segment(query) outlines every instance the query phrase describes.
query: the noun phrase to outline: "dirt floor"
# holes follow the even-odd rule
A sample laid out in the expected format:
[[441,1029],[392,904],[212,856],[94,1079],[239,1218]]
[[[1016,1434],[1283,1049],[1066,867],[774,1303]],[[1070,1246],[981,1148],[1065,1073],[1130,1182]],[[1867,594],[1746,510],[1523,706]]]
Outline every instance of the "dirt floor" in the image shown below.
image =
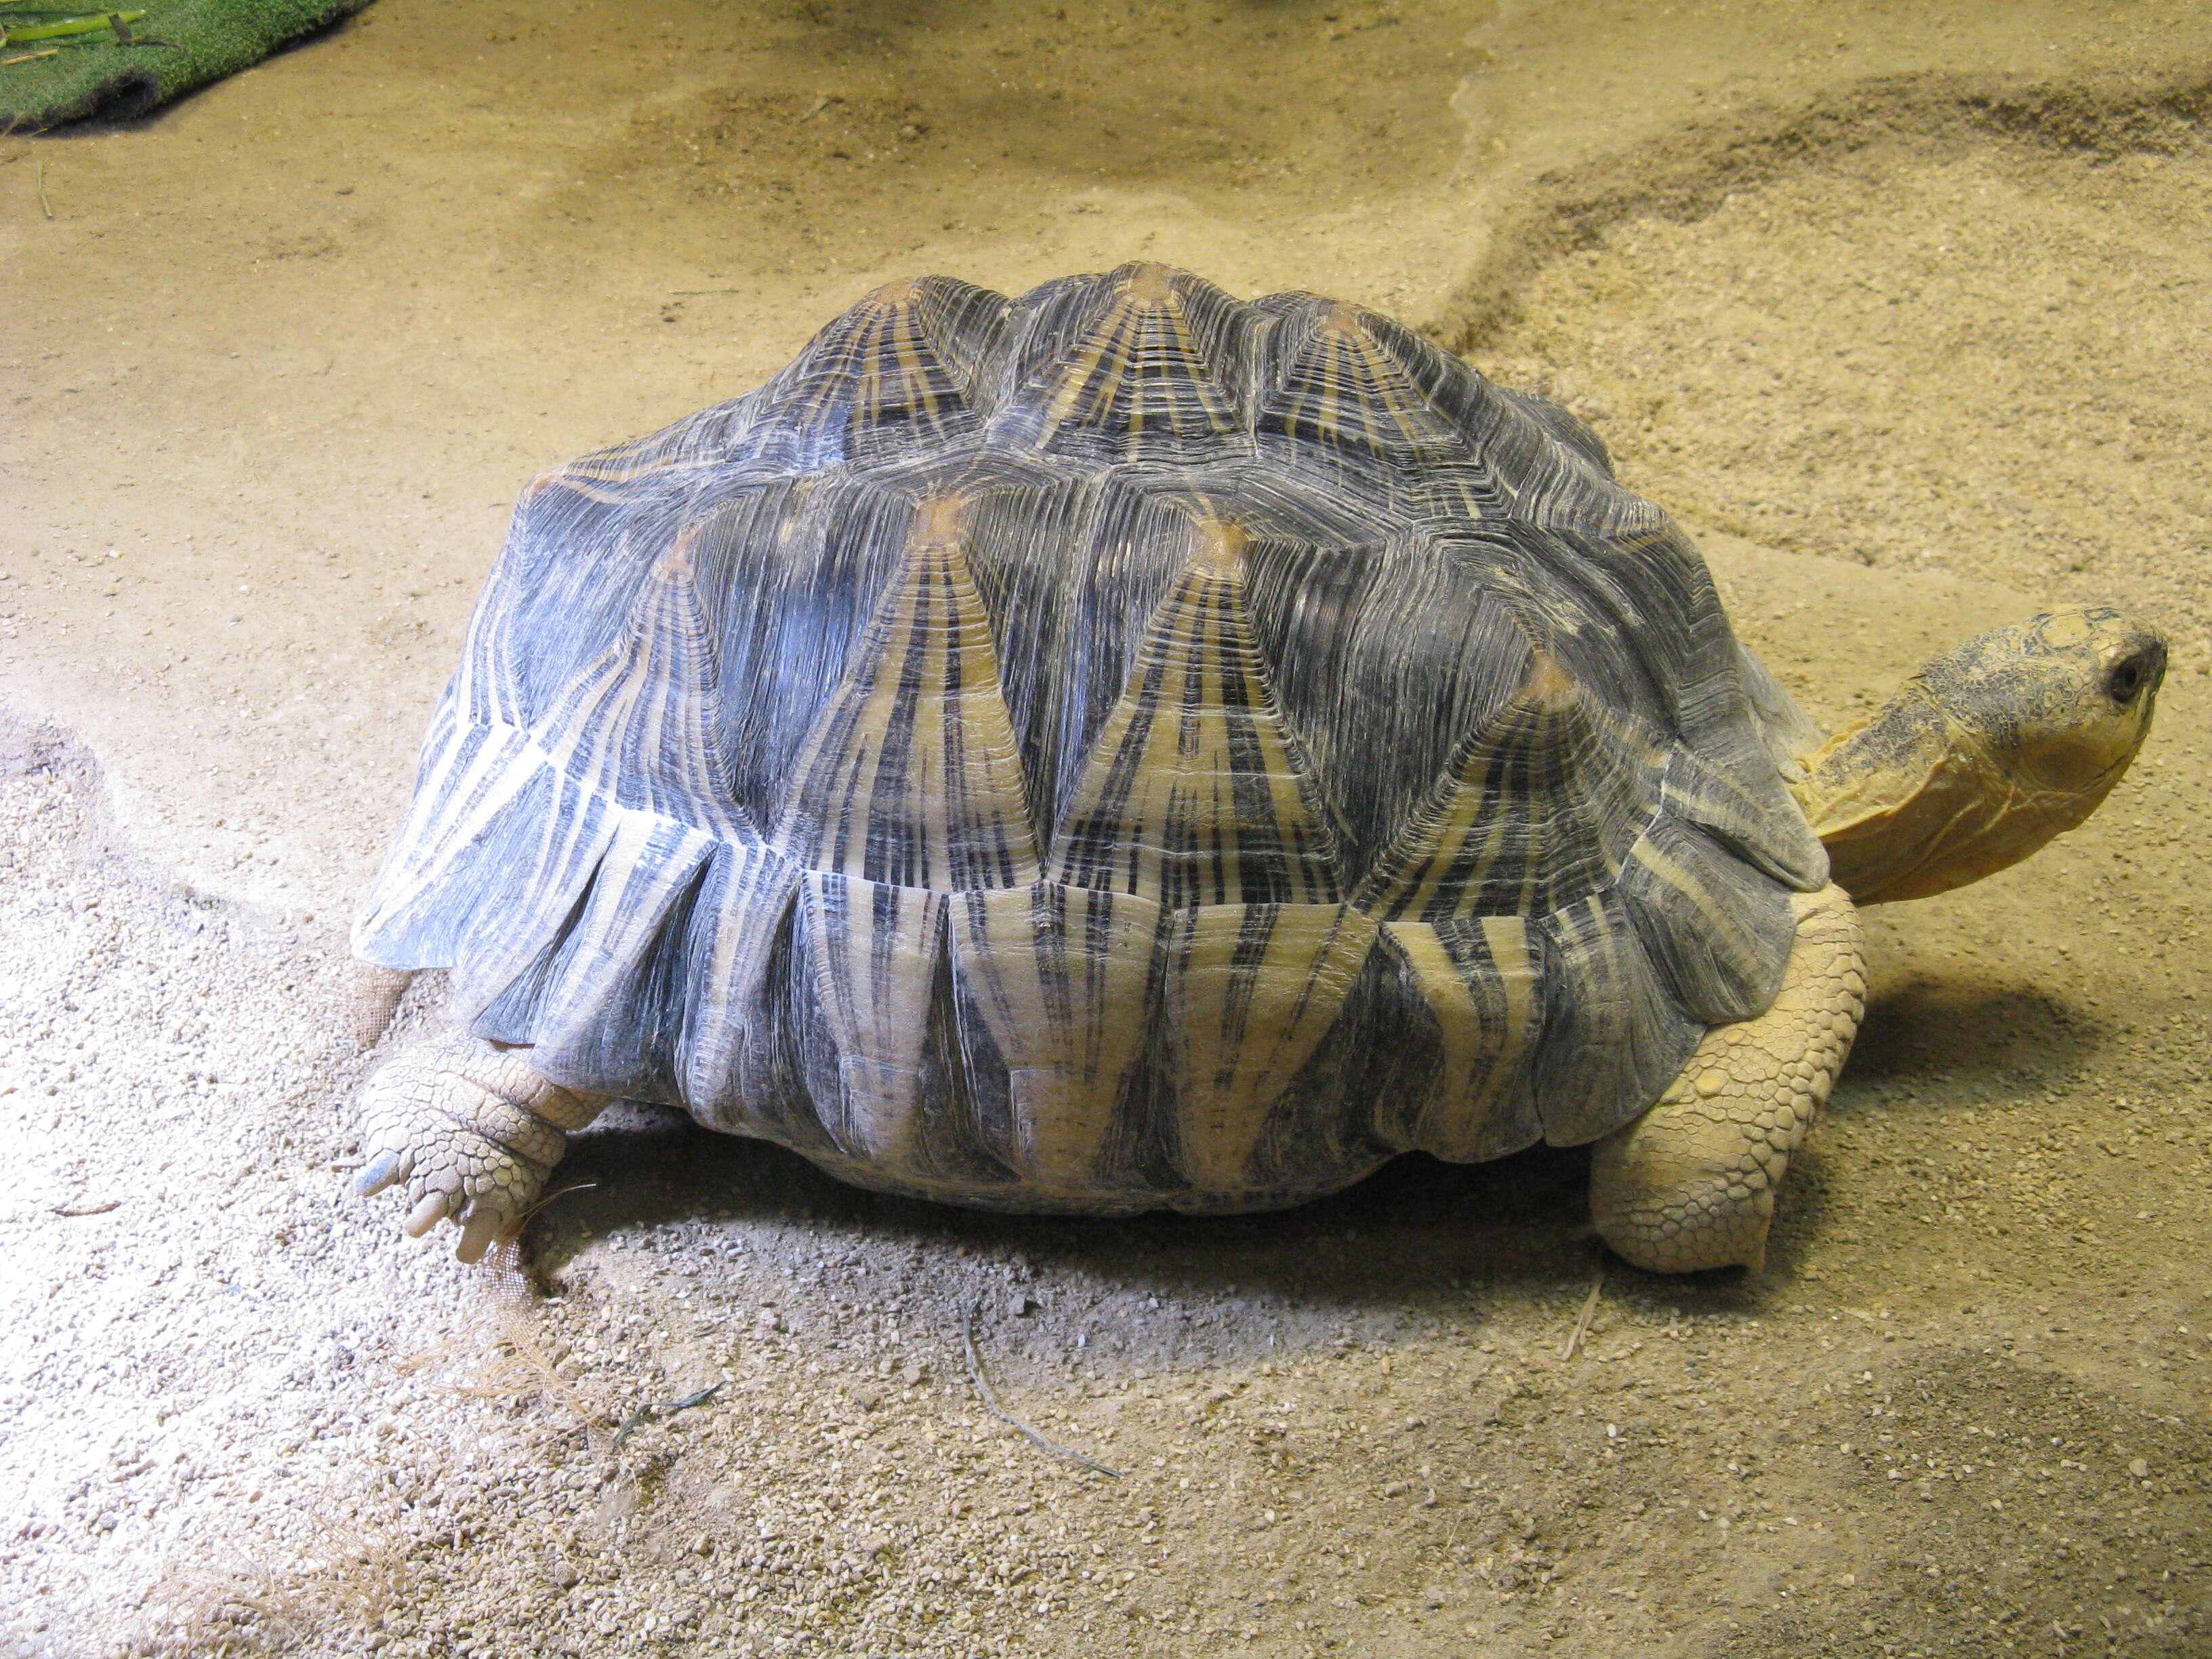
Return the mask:
[[[2185,4],[1181,4],[379,3],[355,21],[149,120],[0,144],[0,1656],[374,1651],[388,1655],[2198,1655],[2212,1650],[2212,1181],[2204,806],[2211,781],[2212,16]],[[2099,817],[2024,869],[1871,918],[1874,1002],[1850,1071],[1791,1176],[1765,1272],[1666,1280],[1602,1261],[1584,1220],[1582,1154],[1546,1151],[1471,1170],[1409,1159],[1338,1200],[1268,1218],[1090,1223],[995,1219],[851,1192],[787,1156],[640,1108],[580,1137],[528,1243],[551,1294],[529,1301],[397,1234],[388,1204],[342,1196],[362,1060],[341,1036],[347,914],[406,797],[413,750],[517,489],[539,470],[753,385],[860,291],[922,269],[1011,289],[1145,253],[1251,293],[1304,286],[1381,306],[1593,421],[1630,482],[1679,513],[1706,548],[1741,632],[1823,720],[1840,720],[1943,644],[2057,600],[2127,604],[2169,629],[2176,653],[2147,755]],[[991,1401],[1096,1466],[1041,1449]]]

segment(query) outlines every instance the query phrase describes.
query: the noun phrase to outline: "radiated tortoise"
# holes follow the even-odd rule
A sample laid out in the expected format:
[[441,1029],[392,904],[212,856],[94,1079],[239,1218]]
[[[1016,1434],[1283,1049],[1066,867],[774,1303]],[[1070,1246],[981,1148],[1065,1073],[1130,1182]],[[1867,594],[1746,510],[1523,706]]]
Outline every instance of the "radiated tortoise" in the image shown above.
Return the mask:
[[[1179,270],[1136,264],[1049,283],[1018,300],[937,276],[872,293],[759,390],[540,478],[521,502],[424,747],[414,803],[356,927],[356,954],[383,969],[451,969],[453,1032],[398,1054],[366,1086],[363,1191],[401,1188],[412,1233],[453,1219],[465,1260],[514,1226],[574,1131],[615,1097],[678,1104],[708,1127],[781,1143],[854,1183],[958,1204],[1036,1212],[1244,1211],[1288,1206],[1347,1186],[1403,1151],[1474,1162],[1542,1142],[1594,1145],[1592,1208],[1613,1249],[1655,1270],[1759,1262],[1784,1168],[1841,1066],[1863,1009],[1857,903],[1936,893],[2021,858],[2094,808],[2148,732],[2166,649],[2152,629],[2109,610],[2065,611],[1976,639],[1931,664],[1868,721],[1824,743],[1734,638],[1699,554],[1662,512],[1616,483],[1602,444],[1561,408],[1498,386],[1410,331],[1360,307],[1294,292],[1243,303]],[[403,974],[385,972],[369,1024],[380,1029]]]

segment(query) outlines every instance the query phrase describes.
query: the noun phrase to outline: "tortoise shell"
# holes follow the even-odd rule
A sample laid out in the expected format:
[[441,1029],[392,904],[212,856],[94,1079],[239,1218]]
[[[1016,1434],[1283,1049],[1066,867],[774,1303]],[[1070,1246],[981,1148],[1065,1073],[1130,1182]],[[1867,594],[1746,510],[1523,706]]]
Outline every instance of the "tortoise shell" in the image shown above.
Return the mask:
[[456,1015],[567,1086],[681,1106],[708,1127],[778,1141],[858,1184],[998,1208],[1106,1212],[1272,1208],[1346,1185],[1404,1150],[1465,1162],[1601,1136],[1653,1103],[1709,1025],[1757,1015],[1773,1000],[1794,932],[1787,896],[1821,885],[1826,861],[1761,745],[1730,631],[1700,556],[1660,510],[1617,484],[1598,439],[1557,406],[1498,387],[1407,329],[1361,308],[1294,292],[1243,303],[1179,270],[1143,264],[1048,283],[1017,301],[939,276],[878,289],[758,391],[539,478],[523,498],[425,744],[413,805],[357,924],[357,953],[389,968],[451,967]]

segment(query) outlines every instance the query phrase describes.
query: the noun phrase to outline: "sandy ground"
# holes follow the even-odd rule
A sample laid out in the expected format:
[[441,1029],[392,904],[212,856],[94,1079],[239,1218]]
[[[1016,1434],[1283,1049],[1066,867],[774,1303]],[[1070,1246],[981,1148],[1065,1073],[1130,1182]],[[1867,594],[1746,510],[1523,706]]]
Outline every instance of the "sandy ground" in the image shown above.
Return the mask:
[[[0,143],[0,1653],[1164,1654],[2197,1655],[2212,1645],[2206,968],[2201,953],[2212,624],[2205,586],[2212,300],[2212,20],[2184,5],[1419,6],[447,5],[386,0],[355,23],[143,124]],[[751,385],[860,290],[927,268],[1009,288],[1143,252],[1251,292],[1305,286],[1383,306],[1595,422],[1629,478],[1692,525],[1749,639],[1826,720],[1842,719],[1945,642],[2055,600],[2111,599],[2158,617],[2178,644],[2151,750],[2098,820],[2022,871],[1873,919],[1875,1003],[1850,1072],[1791,1180],[1768,1270],[1686,1283],[1604,1269],[1583,1221],[1581,1157],[1546,1152],[1471,1170],[1411,1162],[1329,1203],[1273,1218],[1091,1224],[994,1220],[846,1191],[791,1158],[641,1109],[580,1139],[529,1243],[550,1296],[519,1304],[339,1195],[362,1060],[339,1039],[343,921],[407,791],[412,749],[517,488],[538,470]],[[970,1372],[969,1331],[1000,1404],[1115,1476],[1042,1451],[991,1413]]]

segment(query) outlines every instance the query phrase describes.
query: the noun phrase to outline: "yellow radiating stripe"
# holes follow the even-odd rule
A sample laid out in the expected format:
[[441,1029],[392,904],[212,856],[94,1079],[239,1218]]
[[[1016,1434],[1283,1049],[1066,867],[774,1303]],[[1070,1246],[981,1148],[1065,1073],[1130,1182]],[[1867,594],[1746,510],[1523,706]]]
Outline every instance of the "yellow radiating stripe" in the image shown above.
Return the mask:
[[1538,985],[1527,944],[1527,922],[1519,915],[1481,918],[1486,960],[1476,969],[1480,985],[1494,987],[1502,1007],[1494,1012],[1465,975],[1435,926],[1418,921],[1385,922],[1383,929],[1403,955],[1416,987],[1437,1022],[1443,1042],[1443,1070],[1414,1127],[1413,1145],[1443,1158],[1479,1157],[1495,1133],[1490,1121],[1496,1103],[1517,1075],[1534,1035]]
[[1710,892],[1690,873],[1660,851],[1647,836],[1640,836],[1631,848],[1631,855],[1688,900],[1715,933],[1740,933],[1736,918],[1715,902]]
[[1115,374],[1121,373],[1122,359],[1119,335],[1126,317],[1126,307],[1118,307],[1095,331],[1080,343],[1062,371],[1045,414],[1041,440],[1048,441],[1077,410],[1085,390],[1100,378],[1110,361]]
[[[1032,881],[1039,872],[1016,734],[1004,701],[990,619],[958,540],[962,501],[941,495],[921,503],[902,568],[856,647],[846,680],[820,711],[794,771],[795,787],[779,822],[778,843],[797,859],[854,876],[944,890],[966,884],[993,886]],[[897,872],[869,868],[872,832],[887,824],[904,843],[915,866]],[[896,760],[887,740],[896,730],[905,742]]]

